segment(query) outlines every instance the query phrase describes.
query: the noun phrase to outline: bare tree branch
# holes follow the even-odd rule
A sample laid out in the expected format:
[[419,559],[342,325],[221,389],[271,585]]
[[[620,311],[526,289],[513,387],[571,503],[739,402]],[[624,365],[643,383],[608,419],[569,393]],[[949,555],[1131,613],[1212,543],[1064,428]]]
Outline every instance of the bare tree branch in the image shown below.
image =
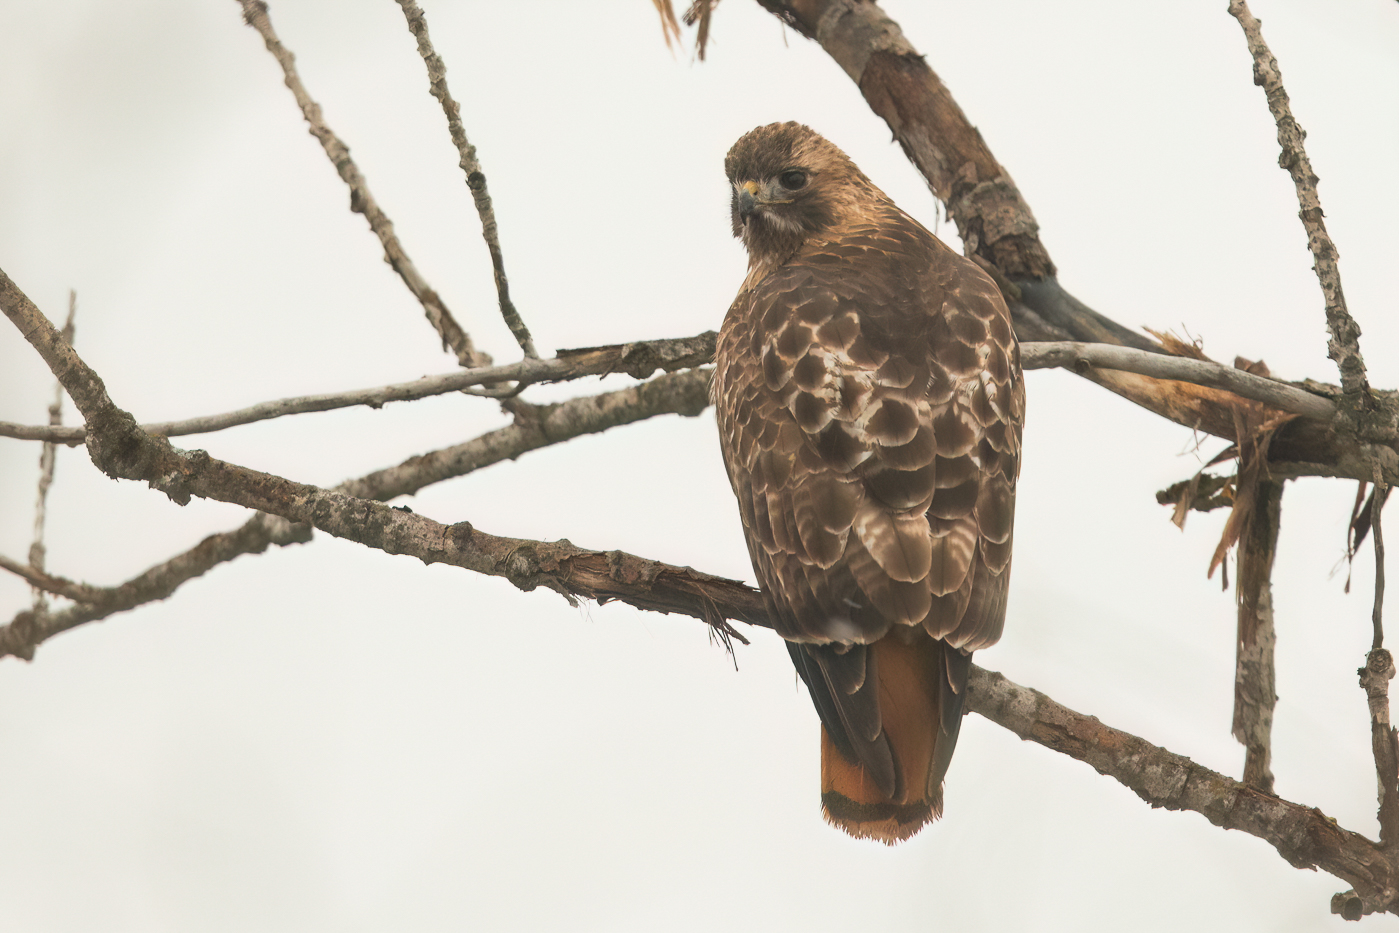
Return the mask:
[[[1287,464],[1286,475],[1344,476],[1369,479],[1378,460],[1388,483],[1399,482],[1399,458],[1393,431],[1370,430],[1376,441],[1388,437],[1387,445],[1361,443],[1335,431],[1333,402],[1327,397],[1218,363],[1111,345],[1066,342],[1023,342],[1022,357],[1024,369],[1063,367],[1098,382],[1113,380],[1116,390],[1147,409],[1191,428],[1236,441],[1233,411],[1239,397],[1257,400],[1283,411],[1303,414],[1316,428],[1302,432],[1288,425],[1273,442],[1272,457]],[[554,358],[462,371],[389,386],[274,401],[215,416],[145,425],[146,433],[167,436],[201,433],[285,415],[359,405],[377,407],[389,401],[410,400],[482,384],[551,382],[622,371],[641,379],[658,369],[669,371],[702,365],[712,360],[715,334],[708,332],[693,337],[562,351]],[[83,442],[85,427],[59,428],[0,423],[0,436],[75,444]],[[1379,395],[1380,404],[1394,405],[1393,399]]]
[[466,474],[492,464],[519,457],[523,453],[664,414],[697,416],[709,405],[709,384],[712,371],[705,369],[660,376],[647,382],[601,395],[581,397],[557,404],[532,406],[511,425],[454,446],[416,456],[396,466],[342,483],[337,490],[357,497],[385,501],[416,492],[429,485]]
[[1317,189],[1318,178],[1313,171],[1303,145],[1305,133],[1292,115],[1288,96],[1283,86],[1277,61],[1262,38],[1260,21],[1253,17],[1245,0],[1230,0],[1228,10],[1240,23],[1253,59],[1254,83],[1264,89],[1269,108],[1278,126],[1278,141],[1282,151],[1278,164],[1289,172],[1296,188],[1300,207],[1299,214],[1307,234],[1308,246],[1315,259],[1314,268],[1322,289],[1329,333],[1328,356],[1338,364],[1343,392],[1356,401],[1369,394],[1370,388],[1358,342],[1361,330],[1347,310],[1338,267],[1338,252],[1326,229]]
[[667,47],[673,49],[672,43],[678,46],[680,38],[680,28],[672,5],[671,0],[652,0],[660,18],[664,37]]
[[[425,487],[553,444],[664,414],[698,415],[708,404],[709,370],[691,370],[666,375],[609,393],[572,399],[559,404],[530,406],[516,423],[454,446],[416,456],[400,464],[338,485],[335,490],[361,498],[383,501],[416,492]],[[0,626],[0,656],[10,654],[31,659],[36,646],[51,636],[137,606],[168,597],[185,582],[243,554],[262,553],[271,543],[282,546],[311,540],[311,528],[261,513],[238,529],[207,538],[194,549],[178,555],[116,587],[89,587],[46,576],[47,589],[88,604],[45,613],[22,612],[7,626]],[[649,354],[645,352],[631,355],[634,360]],[[0,567],[9,567],[1,557]]]
[[1116,779],[1154,807],[1198,812],[1221,828],[1241,830],[1269,842],[1293,867],[1322,869],[1346,881],[1383,910],[1399,913],[1399,872],[1387,853],[1367,838],[1344,829],[1317,809],[1286,801],[1198,765],[1191,760],[1068,709],[1038,691],[1016,685],[999,674],[973,667],[967,707],[1021,737],[1089,764],[1100,773]]
[[[92,428],[87,445],[98,466],[113,476],[142,480],[179,502],[197,494],[254,508],[392,553],[413,555],[427,563],[442,562],[505,578],[523,590],[545,585],[570,599],[619,600],[647,610],[678,613],[703,619],[724,635],[735,635],[727,618],[765,626],[769,621],[760,593],[741,583],[615,551],[587,551],[569,543],[493,537],[463,522],[447,527],[419,515],[340,493],[320,489],[171,447],[168,441],[142,433],[132,417],[115,406],[100,381],[36,308],[0,273],[0,305],[62,382]],[[1046,697],[979,670],[973,676],[970,707],[1020,735],[1087,762],[1126,785],[1154,805],[1196,810],[1220,826],[1242,829],[1267,840],[1295,866],[1320,866],[1353,884],[1362,895],[1390,909],[1399,899],[1394,866],[1374,844],[1337,826],[1319,812],[1272,797],[1203,768],[1181,757],[1063,708]],[[0,650],[24,656],[37,620],[31,611],[0,632]]]
[[[1303,422],[1315,428],[1292,430],[1299,420],[1283,427],[1272,444],[1272,457],[1289,464],[1294,474],[1371,478],[1377,464],[1387,484],[1399,483],[1399,450],[1392,429],[1371,428],[1375,442],[1362,442],[1352,436],[1339,434],[1334,425],[1311,420]],[[1116,390],[1152,411],[1186,426],[1235,440],[1234,405],[1216,389],[1118,371],[1090,368],[1084,375],[1101,383],[1114,382]],[[644,373],[663,365],[693,365],[712,356],[711,335],[702,334],[691,341],[666,341],[573,351],[549,361],[526,361],[485,371],[491,378],[508,379],[506,372],[546,371],[544,378],[559,378],[571,369],[597,372],[596,366]],[[0,302],[27,321],[40,312],[0,270]],[[1257,384],[1222,367],[1205,373],[1250,393]],[[1062,365],[1084,351],[1049,350],[1045,365]],[[58,354],[49,364],[62,369],[69,365],[62,346],[40,348],[46,354]],[[1316,405],[1303,394],[1283,393],[1285,404]],[[1174,362],[1150,362],[1154,366],[1165,366],[1175,373],[1175,365],[1200,363],[1179,358]],[[87,380],[96,378],[89,370],[77,376],[78,389],[88,392]],[[1399,408],[1392,396],[1377,397],[1382,406]],[[1027,368],[1040,362],[1028,350],[1024,355]],[[1133,365],[1129,355],[1122,351],[1117,365]],[[1272,393],[1281,384],[1262,380]],[[29,428],[29,435],[49,436]],[[1074,372],[1084,372],[1080,365],[1074,365]],[[477,380],[488,376],[476,373]]]
[[63,609],[38,613],[31,610],[18,613],[9,624],[0,627],[0,658],[9,655],[32,661],[36,646],[49,638],[85,623],[103,619],[113,614],[166,598],[186,582],[243,554],[260,553],[273,543],[282,546],[310,541],[310,527],[290,523],[274,516],[259,514],[234,531],[209,536],[194,548],[151,568],[119,586],[88,594],[100,598]]
[[451,96],[446,83],[446,65],[432,46],[424,13],[413,0],[397,0],[417,41],[418,50],[426,65],[432,94],[440,103],[447,119],[451,138],[459,153],[459,165],[466,174],[466,179],[482,224],[482,231],[491,259],[501,314],[527,358],[539,358],[531,334],[511,300],[499,241],[498,228],[485,176],[476,155],[476,148],[467,139],[460,117],[460,107]]
[[[43,444],[40,459],[40,468],[33,529],[33,538],[28,554],[29,566],[40,574],[44,571],[46,559],[46,548],[44,538],[47,513],[47,499],[54,477],[56,465],[56,444],[50,441]],[[53,401],[48,409],[48,424],[52,427],[61,426],[64,391],[61,383],[56,383]],[[71,345],[75,334],[76,292],[70,289],[68,314],[60,336]],[[44,587],[34,583],[33,608],[36,612],[44,611],[47,604]]]
[[[640,379],[659,371],[671,372],[705,365],[713,360],[716,334],[711,331],[694,336],[562,351],[550,360],[527,359],[513,364],[469,369],[386,386],[276,400],[216,415],[142,425],[147,434],[169,437],[208,433],[279,417],[364,405],[376,409],[389,402],[408,401],[462,390],[470,386],[515,382],[515,390],[531,384],[568,381],[585,377],[624,373]],[[0,422],[0,436],[29,440],[42,440],[73,445],[82,443],[87,435],[84,427],[31,426]]]
[[422,306],[428,319],[441,338],[444,349],[449,347],[463,367],[487,366],[491,361],[489,356],[475,349],[471,339],[455,320],[439,295],[428,285],[405,252],[393,229],[393,224],[374,199],[347,146],[325,123],[320,107],[308,94],[295,69],[294,56],[280,42],[270,22],[268,6],[263,0],[239,0],[246,23],[256,29],[283,70],[285,83],[293,93],[312,134],[317,138],[351,192],[350,210],[363,214],[383,246],[387,260]]

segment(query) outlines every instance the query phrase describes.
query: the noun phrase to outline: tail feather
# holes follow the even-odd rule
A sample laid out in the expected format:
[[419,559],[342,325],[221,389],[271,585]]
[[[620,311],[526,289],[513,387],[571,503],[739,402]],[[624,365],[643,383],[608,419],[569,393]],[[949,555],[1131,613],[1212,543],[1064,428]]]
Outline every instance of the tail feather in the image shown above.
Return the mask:
[[[942,783],[957,740],[971,657],[934,639],[886,637],[868,647],[875,690],[859,692],[878,705],[882,730],[879,745],[889,748],[896,777],[892,794],[886,780],[879,780],[882,762],[866,762],[823,722],[821,760],[823,814],[829,822],[856,838],[872,838],[891,845],[908,838],[943,813]],[[856,697],[828,696],[827,703],[816,706],[840,706]]]

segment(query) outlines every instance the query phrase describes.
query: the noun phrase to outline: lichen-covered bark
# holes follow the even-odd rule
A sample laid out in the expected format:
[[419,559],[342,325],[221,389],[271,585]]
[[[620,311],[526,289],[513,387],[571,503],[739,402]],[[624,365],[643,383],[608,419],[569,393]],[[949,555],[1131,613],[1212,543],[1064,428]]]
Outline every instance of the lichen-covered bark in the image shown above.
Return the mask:
[[1271,574],[1278,540],[1283,483],[1276,480],[1261,480],[1257,484],[1251,513],[1239,541],[1237,593],[1237,643],[1233,735],[1246,749],[1243,782],[1269,793],[1273,792],[1273,777],[1270,766],[1273,713],[1277,700],[1274,657],[1276,643],[1271,582]]

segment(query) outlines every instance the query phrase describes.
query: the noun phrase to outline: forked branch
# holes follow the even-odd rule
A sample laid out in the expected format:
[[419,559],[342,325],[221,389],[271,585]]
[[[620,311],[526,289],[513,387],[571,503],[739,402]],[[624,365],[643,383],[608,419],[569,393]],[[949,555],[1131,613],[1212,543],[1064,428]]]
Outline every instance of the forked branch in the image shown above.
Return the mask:
[[1314,268],[1323,292],[1327,325],[1329,331],[1328,356],[1338,364],[1343,392],[1358,403],[1371,391],[1358,343],[1361,330],[1348,311],[1340,279],[1337,250],[1327,231],[1317,189],[1318,179],[1306,154],[1303,141],[1306,135],[1291,113],[1289,98],[1283,86],[1278,63],[1261,36],[1261,23],[1251,13],[1245,0],[1230,0],[1228,10],[1240,23],[1253,59],[1253,82],[1264,89],[1269,108],[1276,122],[1280,148],[1279,165],[1287,171],[1294,182],[1300,207],[1299,214],[1307,235],[1308,247],[1314,257]]

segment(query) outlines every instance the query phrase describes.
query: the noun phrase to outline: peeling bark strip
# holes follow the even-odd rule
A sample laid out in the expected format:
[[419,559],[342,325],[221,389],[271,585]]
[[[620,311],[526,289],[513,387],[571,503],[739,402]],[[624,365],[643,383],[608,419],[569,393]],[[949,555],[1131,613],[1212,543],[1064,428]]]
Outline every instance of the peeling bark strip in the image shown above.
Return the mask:
[[293,93],[312,134],[320,143],[342,179],[351,190],[350,209],[364,216],[381,243],[387,260],[422,306],[429,321],[441,338],[444,349],[450,348],[462,366],[482,366],[491,363],[489,356],[476,350],[470,338],[456,321],[438,294],[427,284],[406,253],[393,230],[393,224],[374,199],[347,146],[326,124],[319,106],[308,94],[295,68],[294,57],[280,42],[270,22],[268,6],[263,0],[239,0],[246,22],[260,33],[268,50],[276,58],[284,73],[284,83]]
[[1384,851],[1369,839],[1344,829],[1320,811],[1280,799],[1198,765],[1191,760],[1060,705],[1040,692],[1014,684],[1000,674],[973,667],[968,707],[1021,737],[1089,764],[1100,773],[1114,778],[1154,807],[1199,812],[1217,826],[1244,831],[1267,841],[1295,868],[1320,868],[1350,883],[1369,902],[1393,913],[1399,903],[1399,871]]
[[1318,176],[1313,171],[1303,143],[1306,134],[1292,115],[1288,96],[1283,86],[1278,63],[1261,36],[1261,22],[1252,16],[1245,0],[1230,0],[1228,11],[1239,21],[1254,61],[1254,83],[1264,89],[1269,108],[1277,124],[1280,148],[1279,165],[1287,171],[1294,182],[1300,207],[1299,216],[1307,233],[1308,247],[1315,259],[1314,268],[1322,289],[1329,333],[1328,356],[1338,364],[1343,391],[1357,403],[1371,391],[1358,343],[1360,328],[1348,312],[1341,284],[1337,250],[1326,229],[1317,189]]

